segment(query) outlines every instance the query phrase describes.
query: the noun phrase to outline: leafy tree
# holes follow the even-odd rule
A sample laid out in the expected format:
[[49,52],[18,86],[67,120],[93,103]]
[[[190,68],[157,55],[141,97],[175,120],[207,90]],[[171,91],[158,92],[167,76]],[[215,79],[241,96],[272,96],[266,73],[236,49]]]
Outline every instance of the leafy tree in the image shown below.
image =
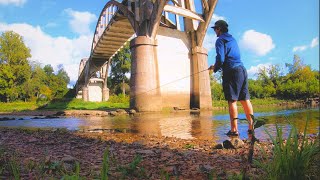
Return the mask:
[[70,82],[70,79],[67,73],[64,69],[63,66],[62,68],[58,70],[57,77],[61,79],[62,80],[67,84]]
[[221,73],[216,73],[215,75],[211,75],[210,78],[211,94],[213,96],[212,99],[214,100],[218,100],[220,101],[224,99],[224,97],[221,81]]
[[[44,89],[46,93],[45,95],[49,98],[47,99],[57,98],[61,98],[66,94],[68,90],[67,85],[69,83],[70,79],[68,75],[64,69],[63,66],[60,66],[57,74],[55,76],[54,71],[51,65],[45,65],[43,69],[46,75],[44,79],[42,79],[42,81],[50,90],[49,92],[46,88],[42,88],[43,91]],[[43,93],[44,92],[40,93],[43,94]]]
[[280,65],[276,64],[277,65],[271,65],[268,70],[269,77],[271,82],[272,82],[275,89],[277,89],[279,85],[280,84],[282,79],[281,80],[282,73],[282,69],[281,71]]
[[303,67],[303,64],[301,59],[298,55],[294,55],[293,62],[293,64],[287,63],[285,64],[288,69],[290,74],[294,74],[300,69]]
[[261,98],[272,97],[276,95],[276,91],[280,82],[280,74],[281,74],[279,65],[270,65],[272,66],[259,68],[258,73],[258,78],[256,83],[251,83],[251,86],[253,86],[255,92],[252,94],[254,94],[259,98]]
[[31,68],[27,59],[31,57],[30,50],[24,43],[23,38],[18,34],[12,31],[7,31],[2,33],[0,37],[0,70],[1,68],[0,75],[0,93],[1,99],[7,101],[7,102],[19,99],[19,95],[24,93],[23,84],[30,78],[31,72]]
[[112,58],[111,65],[110,82],[111,80],[111,89],[114,93],[118,94],[122,92],[122,94],[126,94],[126,90],[130,89],[129,88],[129,80],[126,74],[130,73],[131,67],[131,54],[130,50],[129,45],[125,45],[122,50],[121,50]]
[[260,80],[255,80],[249,79],[248,82],[249,89],[251,98],[263,98],[265,97],[263,85],[262,87],[262,81]]
[[45,87],[48,87],[46,83],[48,78],[46,72],[45,74],[44,68],[43,70],[39,64],[38,64],[33,67],[34,70],[33,70],[31,78],[29,82],[31,84],[27,87],[30,87],[30,91],[31,97],[39,98],[41,94],[45,94],[49,99],[51,98],[51,94],[48,94],[46,90],[46,92],[42,91],[47,88]]
[[49,76],[54,75],[54,71],[52,66],[49,64],[47,65],[45,65],[43,69],[45,73]]

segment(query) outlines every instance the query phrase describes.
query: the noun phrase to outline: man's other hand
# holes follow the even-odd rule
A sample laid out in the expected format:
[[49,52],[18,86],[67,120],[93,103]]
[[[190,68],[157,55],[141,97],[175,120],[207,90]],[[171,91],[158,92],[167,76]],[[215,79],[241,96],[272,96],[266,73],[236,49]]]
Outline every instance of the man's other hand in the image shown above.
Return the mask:
[[211,65],[208,69],[208,70],[212,70],[213,72],[214,68],[214,65]]

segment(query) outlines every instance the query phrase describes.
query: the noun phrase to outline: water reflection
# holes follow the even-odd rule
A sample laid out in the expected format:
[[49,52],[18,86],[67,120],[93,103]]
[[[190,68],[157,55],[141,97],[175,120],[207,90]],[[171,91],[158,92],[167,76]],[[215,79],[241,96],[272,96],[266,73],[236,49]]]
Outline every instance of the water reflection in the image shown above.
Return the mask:
[[139,133],[144,134],[158,135],[159,136],[175,137],[183,139],[192,139],[194,138],[203,139],[203,138],[211,140],[213,139],[213,132],[211,116],[212,116],[210,111],[206,112],[202,112],[199,114],[181,113],[169,114],[163,115],[165,114],[147,114],[136,116],[132,119],[132,128],[138,130]]
[[[227,138],[225,134],[230,128],[229,117],[228,112],[214,111],[204,111],[200,113],[195,113],[185,112],[162,114],[144,114],[131,117],[127,116],[111,117],[94,117],[72,118],[46,119],[32,119],[32,117],[23,117],[23,120],[0,121],[0,126],[12,127],[53,128],[66,128],[70,130],[75,130],[101,132],[106,131],[116,132],[133,133],[144,135],[175,137],[183,139],[203,139],[217,142],[221,142]],[[283,128],[284,137],[289,133],[291,128],[290,124],[294,124],[298,129],[299,132],[303,132],[307,117],[310,120],[307,132],[309,134],[319,133],[319,108],[315,109],[300,109],[282,110],[266,112],[259,112],[254,115],[258,118],[263,118],[267,120],[266,124],[263,127],[256,129],[256,137],[261,140],[265,140],[269,138],[264,129],[269,131],[273,135],[277,134],[276,133],[275,123],[276,124]],[[239,129],[241,138],[247,138],[247,133],[248,125],[246,121],[239,121]],[[245,118],[244,114],[240,113],[238,118]],[[16,117],[14,118],[18,119],[21,117]]]

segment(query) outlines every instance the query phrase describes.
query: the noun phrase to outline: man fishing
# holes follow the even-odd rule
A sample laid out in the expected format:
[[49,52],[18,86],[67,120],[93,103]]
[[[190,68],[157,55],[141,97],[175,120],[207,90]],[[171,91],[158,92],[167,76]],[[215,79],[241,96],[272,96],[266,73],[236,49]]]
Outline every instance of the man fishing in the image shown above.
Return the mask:
[[228,102],[231,130],[225,135],[232,136],[239,136],[238,127],[237,123],[238,117],[237,101],[240,101],[244,109],[245,114],[248,121],[249,122],[248,133],[249,136],[253,134],[253,109],[252,105],[250,101],[250,97],[248,87],[247,72],[241,60],[239,47],[235,39],[228,32],[228,24],[223,20],[218,20],[212,28],[213,28],[218,38],[215,43],[216,51],[216,59],[215,64],[210,66],[208,70],[212,70],[215,72],[222,70],[223,75],[222,80],[223,90],[225,98]]

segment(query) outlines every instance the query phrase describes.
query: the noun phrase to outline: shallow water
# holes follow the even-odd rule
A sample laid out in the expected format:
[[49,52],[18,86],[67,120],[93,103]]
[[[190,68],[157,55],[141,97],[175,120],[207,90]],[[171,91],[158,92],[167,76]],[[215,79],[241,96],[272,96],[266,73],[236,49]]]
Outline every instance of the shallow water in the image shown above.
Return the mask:
[[[72,117],[52,119],[32,119],[32,116],[21,117],[7,116],[0,116],[1,117],[13,117],[17,120],[0,121],[0,126],[5,127],[38,128],[65,128],[69,130],[74,130],[96,132],[111,132],[132,133],[144,135],[147,134],[149,135],[175,137],[185,139],[205,139],[218,142],[221,142],[227,138],[225,134],[230,128],[228,111],[215,110],[213,111],[206,111],[199,113],[180,112],[176,113],[158,114],[145,114],[128,117],[130,116],[108,117]],[[260,110],[256,111],[255,116],[258,119],[265,119],[267,124],[255,130],[256,137],[261,140],[267,140],[269,137],[265,131],[265,129],[273,135],[277,134],[276,133],[275,123],[276,124],[283,128],[283,132],[285,136],[289,133],[291,127],[290,123],[294,124],[298,129],[298,131],[303,132],[306,121],[309,118],[309,123],[307,131],[308,134],[315,134],[319,132],[319,108],[287,109],[278,109]],[[243,139],[247,138],[247,132],[248,125],[246,121],[238,121],[239,130],[241,138]],[[245,118],[244,114],[240,112],[239,118]],[[23,118],[23,120],[18,120],[19,118]]]

